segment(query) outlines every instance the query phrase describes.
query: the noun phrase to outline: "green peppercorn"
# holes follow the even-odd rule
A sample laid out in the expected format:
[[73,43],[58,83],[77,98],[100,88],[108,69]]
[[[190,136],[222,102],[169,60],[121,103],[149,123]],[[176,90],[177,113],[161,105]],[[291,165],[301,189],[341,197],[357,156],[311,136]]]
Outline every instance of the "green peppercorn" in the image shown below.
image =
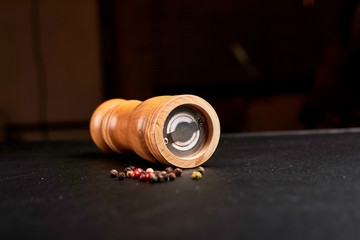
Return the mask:
[[116,169],[112,169],[110,172],[110,177],[113,178],[117,177],[118,173]]
[[174,171],[172,167],[167,167],[165,170],[168,174]]
[[169,173],[169,179],[171,180],[175,180],[176,178],[176,176],[174,172],[170,172],[172,173]]
[[124,180],[125,176],[125,173],[123,172],[119,172],[118,175],[119,180]]
[[177,176],[181,176],[182,172],[182,169],[178,168],[177,167],[174,171],[175,175]]
[[203,176],[205,169],[204,168],[200,166],[201,167],[198,167],[196,171],[201,173]]
[[195,171],[193,172],[191,177],[194,179],[198,179],[202,178],[202,174],[199,172],[197,171]]

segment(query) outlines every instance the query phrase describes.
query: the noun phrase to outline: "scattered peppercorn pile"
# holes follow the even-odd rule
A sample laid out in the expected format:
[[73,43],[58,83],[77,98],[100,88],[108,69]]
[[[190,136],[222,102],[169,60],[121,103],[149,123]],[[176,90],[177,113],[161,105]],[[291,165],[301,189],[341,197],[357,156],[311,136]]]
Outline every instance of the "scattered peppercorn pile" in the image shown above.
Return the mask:
[[156,170],[155,172],[152,168],[147,168],[145,172],[142,168],[135,168],[134,166],[130,166],[125,168],[122,172],[119,172],[115,169],[111,170],[110,173],[110,177],[115,178],[117,176],[119,180],[123,180],[127,177],[128,178],[138,179],[141,181],[152,182],[150,183],[160,182],[171,181],[176,179],[176,177],[181,176],[182,172],[182,169],[178,168],[173,169],[172,167],[167,167],[164,171],[160,171]]
[[[145,172],[142,168],[137,168],[133,166],[128,166],[130,167],[126,167],[123,171],[119,172],[115,169],[110,170],[110,178],[114,178],[118,177],[119,180],[124,180],[125,178],[129,178],[138,179],[141,181],[149,182],[151,183],[171,181],[174,180],[182,174],[183,170],[179,168],[177,168],[173,169],[172,167],[168,167],[163,171],[154,170],[151,168],[147,168]],[[198,167],[196,171],[194,171],[191,177],[194,179],[201,179],[205,171],[203,167]]]

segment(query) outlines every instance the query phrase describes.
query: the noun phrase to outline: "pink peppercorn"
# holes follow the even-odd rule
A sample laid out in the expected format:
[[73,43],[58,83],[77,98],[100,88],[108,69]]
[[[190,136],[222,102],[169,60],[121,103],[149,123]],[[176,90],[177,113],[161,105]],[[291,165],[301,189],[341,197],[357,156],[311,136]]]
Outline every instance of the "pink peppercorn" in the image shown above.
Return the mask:
[[145,177],[145,179],[149,181],[151,176],[153,173],[154,172],[146,172]]
[[144,172],[140,173],[139,178],[140,181],[146,181],[147,180],[146,177],[146,173],[142,173]]
[[136,168],[133,173],[132,176],[133,178],[137,178],[141,175],[139,174],[143,172],[144,171],[140,168]]

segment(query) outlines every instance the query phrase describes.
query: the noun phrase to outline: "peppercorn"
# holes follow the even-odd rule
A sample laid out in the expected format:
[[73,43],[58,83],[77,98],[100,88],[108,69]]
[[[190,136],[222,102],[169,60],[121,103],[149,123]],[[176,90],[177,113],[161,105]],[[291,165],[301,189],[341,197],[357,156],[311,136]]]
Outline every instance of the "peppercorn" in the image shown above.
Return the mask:
[[197,171],[195,171],[193,172],[191,177],[194,179],[198,179],[202,178],[202,174],[199,172]]
[[119,180],[124,180],[125,176],[125,173],[123,172],[119,172],[118,175]]
[[169,179],[171,180],[175,180],[176,178],[176,176],[174,172],[170,172],[172,173],[169,173]]
[[144,171],[140,168],[136,168],[133,172],[132,176],[133,178],[137,178],[140,176],[140,172],[141,173]]
[[115,178],[118,174],[118,173],[116,169],[112,169],[110,172],[110,176],[111,178]]
[[152,168],[148,168],[147,167],[146,172],[152,172],[153,174],[154,170]]
[[182,169],[178,168],[177,167],[174,171],[175,175],[177,176],[181,176],[182,172]]
[[203,176],[205,169],[204,168],[200,166],[200,167],[197,168],[197,172],[200,172]]
[[158,181],[158,176],[155,174],[151,174],[149,178],[149,181],[152,183],[154,183]]
[[158,176],[161,175],[161,171],[157,170],[153,172],[155,173],[154,174]]
[[144,170],[141,168],[136,168],[136,169],[132,171],[136,172],[134,171],[142,172]]
[[126,177],[131,178],[133,174],[133,172],[134,171],[130,170],[126,172]]
[[145,175],[145,179],[149,181],[151,176],[152,174],[153,176],[153,172],[146,172]]
[[160,174],[156,177],[158,177],[158,181],[160,182],[164,182],[165,180],[162,174]]
[[143,172],[141,172],[139,176],[139,180],[142,181],[146,181],[146,174]]
[[134,171],[135,169],[135,167],[133,166],[128,166],[130,167],[126,167],[124,171],[125,175],[128,171]]
[[169,180],[169,176],[167,172],[166,171],[162,171],[161,174],[166,182],[167,181]]
[[164,170],[168,173],[170,173],[174,171],[172,167],[168,167]]

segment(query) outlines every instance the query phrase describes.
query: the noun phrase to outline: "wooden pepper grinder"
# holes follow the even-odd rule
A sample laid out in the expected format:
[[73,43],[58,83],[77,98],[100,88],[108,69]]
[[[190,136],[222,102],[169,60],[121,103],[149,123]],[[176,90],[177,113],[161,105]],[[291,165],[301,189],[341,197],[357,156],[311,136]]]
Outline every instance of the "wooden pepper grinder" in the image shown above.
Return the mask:
[[177,95],[175,96],[160,96],[151,98],[143,102],[136,100],[112,99],[101,104],[93,113],[90,123],[90,128],[91,136],[96,145],[102,150],[106,152],[116,152],[121,154],[133,151],[143,158],[154,163],[161,163],[178,167],[189,168],[199,166],[209,159],[214,152],[218,144],[220,136],[220,125],[219,120],[215,111],[210,104],[201,98],[193,95]]

